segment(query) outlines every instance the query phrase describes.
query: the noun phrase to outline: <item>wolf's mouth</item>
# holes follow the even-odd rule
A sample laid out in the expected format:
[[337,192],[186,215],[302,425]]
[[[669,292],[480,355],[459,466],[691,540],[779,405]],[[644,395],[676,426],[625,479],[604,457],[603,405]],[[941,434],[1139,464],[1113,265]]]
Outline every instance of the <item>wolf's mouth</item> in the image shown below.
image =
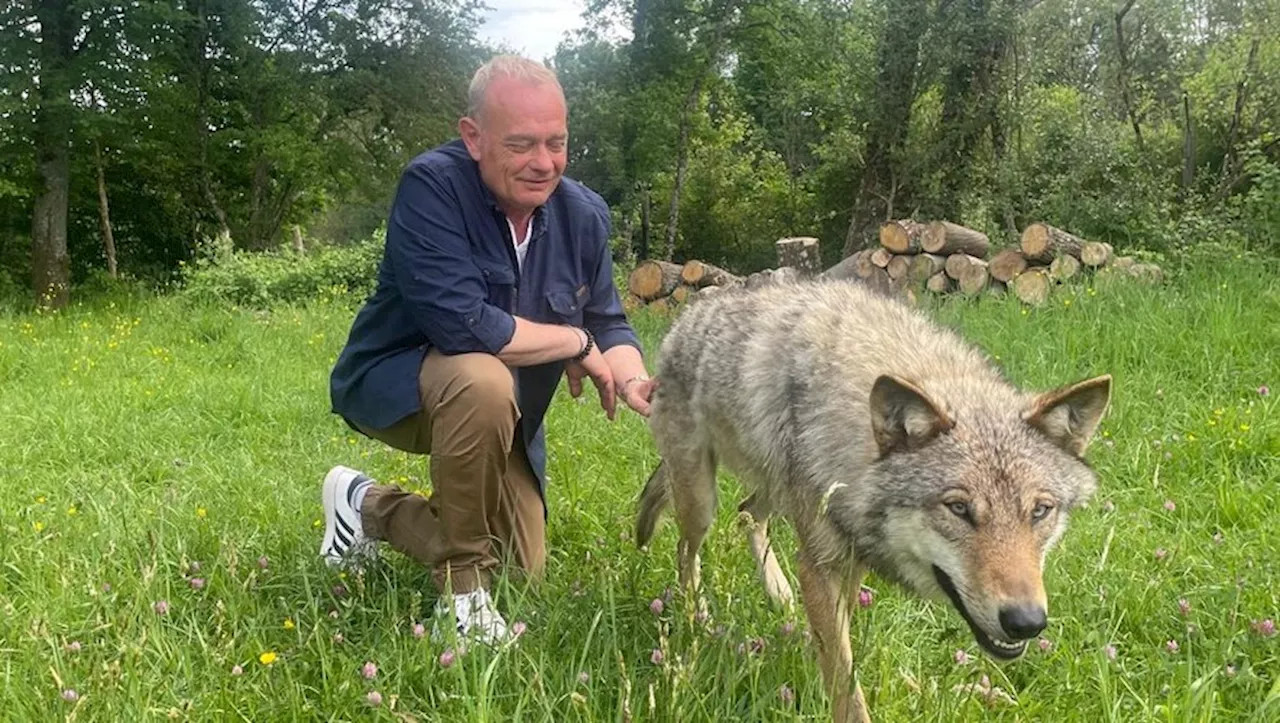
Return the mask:
[[932,568],[938,583],[946,593],[956,608],[968,624],[981,647],[989,654],[998,659],[1010,660],[1020,657],[1025,651],[1027,644],[1025,640],[1013,642],[992,638],[972,619],[951,578],[936,564]]

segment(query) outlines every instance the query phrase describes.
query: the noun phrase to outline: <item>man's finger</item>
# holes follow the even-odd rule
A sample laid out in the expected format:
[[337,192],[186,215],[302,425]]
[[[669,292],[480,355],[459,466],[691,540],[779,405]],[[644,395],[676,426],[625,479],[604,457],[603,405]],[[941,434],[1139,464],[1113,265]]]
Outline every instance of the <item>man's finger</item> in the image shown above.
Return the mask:
[[581,378],[571,374],[568,377],[568,382],[570,393],[573,398],[577,398],[581,395],[582,387]]
[[600,395],[602,408],[606,411],[607,418],[611,421],[615,418],[616,400],[614,385],[612,379],[606,379],[604,380],[597,380],[597,387]]

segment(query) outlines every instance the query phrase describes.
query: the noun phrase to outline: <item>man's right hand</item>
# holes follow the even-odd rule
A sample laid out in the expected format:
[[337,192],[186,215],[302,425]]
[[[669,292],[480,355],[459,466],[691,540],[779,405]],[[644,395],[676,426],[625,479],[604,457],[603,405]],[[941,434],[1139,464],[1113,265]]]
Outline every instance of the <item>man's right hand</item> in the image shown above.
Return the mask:
[[571,396],[576,399],[582,394],[582,378],[589,376],[597,388],[602,407],[610,421],[614,419],[616,408],[616,392],[611,370],[598,348],[594,348],[583,360],[576,362],[571,361],[566,364],[566,372]]

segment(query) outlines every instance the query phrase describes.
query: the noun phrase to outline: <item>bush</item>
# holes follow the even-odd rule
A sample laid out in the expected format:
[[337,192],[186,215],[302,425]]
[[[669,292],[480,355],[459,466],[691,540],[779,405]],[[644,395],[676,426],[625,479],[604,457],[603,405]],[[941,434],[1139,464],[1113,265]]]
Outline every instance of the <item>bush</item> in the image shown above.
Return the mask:
[[369,239],[352,245],[318,247],[302,255],[290,250],[271,252],[255,252],[234,251],[214,242],[203,248],[194,263],[183,268],[183,294],[198,301],[262,308],[280,304],[298,304],[335,297],[364,298],[374,291],[379,264],[382,258],[385,236],[380,230]]

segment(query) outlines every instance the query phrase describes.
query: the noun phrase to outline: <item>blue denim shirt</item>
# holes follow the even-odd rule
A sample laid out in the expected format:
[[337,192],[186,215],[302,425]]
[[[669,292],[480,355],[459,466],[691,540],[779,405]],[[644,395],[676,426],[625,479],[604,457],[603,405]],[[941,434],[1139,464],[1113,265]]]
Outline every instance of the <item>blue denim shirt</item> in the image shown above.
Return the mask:
[[[355,317],[346,346],[339,355],[330,378],[331,409],[348,421],[376,429],[385,428],[422,409],[417,377],[428,348],[447,354],[472,352],[497,353],[514,336],[515,316],[539,322],[585,326],[593,333],[602,351],[624,343],[640,349],[640,343],[625,317],[613,279],[609,242],[610,224],[607,206],[599,194],[564,176],[546,203],[536,210],[523,273],[519,269],[507,221],[462,142],[457,140],[418,155],[403,172],[389,217],[384,256],[379,269],[376,289]],[[563,372],[563,361],[514,369],[521,415],[521,436],[540,484],[544,486],[546,458],[543,420]]]

